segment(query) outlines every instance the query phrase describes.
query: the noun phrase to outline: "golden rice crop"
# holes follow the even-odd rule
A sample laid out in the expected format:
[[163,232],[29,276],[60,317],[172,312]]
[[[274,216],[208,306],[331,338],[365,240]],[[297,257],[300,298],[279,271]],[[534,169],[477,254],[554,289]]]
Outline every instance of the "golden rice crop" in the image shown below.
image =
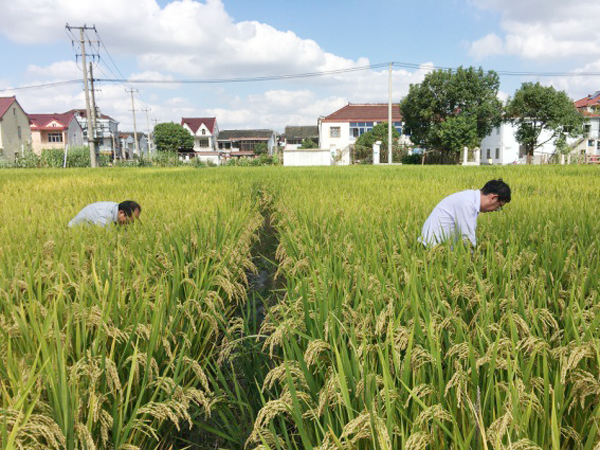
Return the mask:
[[[153,448],[304,449],[594,449],[600,446],[597,422],[600,394],[600,320],[598,302],[600,263],[600,174],[596,167],[393,167],[158,169],[0,171],[0,397],[0,440],[3,448]],[[513,188],[513,200],[503,211],[479,216],[477,249],[422,248],[417,241],[424,220],[438,201],[455,191],[480,188],[488,179],[503,177]],[[126,227],[68,229],[65,224],[84,205],[94,201],[136,199],[143,207],[141,223]],[[256,293],[247,280],[257,260],[259,239],[277,245],[261,262],[278,277],[270,292]],[[263,302],[266,316],[261,325],[255,302]]]

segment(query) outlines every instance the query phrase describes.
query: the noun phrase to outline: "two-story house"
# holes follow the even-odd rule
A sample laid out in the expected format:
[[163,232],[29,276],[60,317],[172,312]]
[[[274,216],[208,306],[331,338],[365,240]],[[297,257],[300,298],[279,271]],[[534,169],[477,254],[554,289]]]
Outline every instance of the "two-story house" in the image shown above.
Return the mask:
[[600,90],[575,102],[575,106],[586,119],[584,126],[584,134],[581,140],[577,144],[576,149],[578,154],[594,156],[600,155]]
[[[323,149],[330,149],[332,154],[349,155],[349,149],[351,145],[355,144],[357,138],[364,133],[372,130],[374,126],[389,121],[389,105],[385,103],[361,104],[355,104],[349,103],[349,104],[327,116],[319,118],[318,122],[319,132],[319,146]],[[408,138],[402,136],[402,118],[400,113],[398,104],[392,104],[392,119],[393,127],[396,128],[401,135],[401,142],[409,144]]]
[[[98,110],[96,117],[96,131],[95,135],[98,143],[97,153],[112,154],[114,152],[118,154],[118,137],[119,133],[118,128],[119,122],[107,115],[103,114]],[[76,119],[82,127],[84,136],[84,145],[89,145],[88,128],[86,109],[73,109],[64,114],[74,113]]]
[[0,97],[0,157],[13,162],[18,156],[22,156],[24,152],[30,149],[32,140],[28,117],[14,96],[10,97]]
[[216,164],[220,164],[220,155],[217,146],[217,140],[219,136],[219,129],[217,123],[216,117],[210,117],[206,118],[182,118],[181,123],[182,127],[188,131],[194,138],[194,145],[193,152],[182,156],[189,160],[190,157],[195,157],[206,161],[210,161]]
[[29,114],[29,118],[32,137],[32,149],[36,155],[41,155],[43,149],[65,149],[68,145],[70,148],[83,146],[83,131],[73,113],[66,113],[62,114],[55,113],[51,114]]

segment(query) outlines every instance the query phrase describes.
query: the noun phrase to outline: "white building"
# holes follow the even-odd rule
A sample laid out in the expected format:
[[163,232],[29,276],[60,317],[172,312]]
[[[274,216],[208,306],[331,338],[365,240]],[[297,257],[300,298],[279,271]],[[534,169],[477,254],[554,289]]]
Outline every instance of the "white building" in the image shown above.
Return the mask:
[[[126,159],[130,159],[136,156],[148,157],[150,153],[148,137],[142,132],[132,133],[134,132],[121,132],[119,135],[119,146],[123,155]],[[136,151],[135,141],[135,137],[137,134],[138,145]]]
[[[349,104],[329,115],[325,117],[319,118],[318,124],[319,130],[319,145],[321,149],[329,149],[333,155],[344,155],[350,153],[350,146],[354,144],[359,136],[367,131],[371,131],[374,126],[384,122],[388,122],[388,103],[364,104],[353,104]],[[402,135],[402,119],[399,110],[399,104],[392,104],[392,119],[393,125],[401,135],[400,139],[402,143],[409,143],[409,139]]]
[[186,129],[194,138],[194,145],[193,152],[182,153],[181,158],[188,161],[194,158],[198,158],[205,162],[209,162],[219,165],[222,159],[217,147],[217,141],[219,134],[219,129],[217,124],[216,117],[209,117],[207,118],[182,118],[181,123],[182,127]]
[[[495,127],[490,134],[481,141],[480,149],[480,160],[482,165],[500,165],[526,163],[526,155],[525,150],[516,140],[516,135],[517,127],[510,123],[503,123],[499,127]],[[555,139],[553,139],[551,131],[543,130],[537,142],[544,143],[535,149],[532,162],[538,164],[549,162],[550,158],[555,154],[556,150]]]

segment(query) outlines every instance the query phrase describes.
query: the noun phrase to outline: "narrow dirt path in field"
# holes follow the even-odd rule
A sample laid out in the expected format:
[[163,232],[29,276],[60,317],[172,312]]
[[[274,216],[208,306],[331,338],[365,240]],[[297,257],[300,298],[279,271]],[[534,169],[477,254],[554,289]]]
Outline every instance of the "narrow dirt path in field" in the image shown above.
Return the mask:
[[257,273],[247,273],[249,282],[248,293],[248,300],[253,305],[255,310],[254,321],[255,331],[258,332],[265,315],[266,309],[274,304],[278,301],[278,294],[283,283],[282,280],[275,280],[275,275],[278,268],[275,255],[279,244],[279,235],[277,230],[273,225],[271,220],[273,209],[273,198],[271,194],[263,189],[259,189],[257,194],[259,198],[261,213],[264,219],[263,224],[259,232],[259,238],[252,248],[253,262],[257,269]]

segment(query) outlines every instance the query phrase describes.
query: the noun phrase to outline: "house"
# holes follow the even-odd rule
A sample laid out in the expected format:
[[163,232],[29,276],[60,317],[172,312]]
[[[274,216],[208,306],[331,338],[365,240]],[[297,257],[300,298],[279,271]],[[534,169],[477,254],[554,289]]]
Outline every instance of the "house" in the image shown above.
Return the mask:
[[[111,154],[115,153],[118,154],[118,126],[119,122],[107,115],[103,114],[98,110],[96,118],[96,137],[98,145],[97,153]],[[84,145],[89,145],[88,134],[87,114],[85,109],[73,109],[64,114],[73,113],[83,130],[84,136]]]
[[[388,122],[389,107],[388,103],[356,104],[349,103],[349,104],[325,117],[319,118],[318,122],[319,134],[319,145],[321,149],[330,149],[332,154],[349,155],[350,151],[350,146],[354,144],[359,136],[367,131],[371,131],[374,126],[384,122]],[[402,118],[400,114],[398,104],[392,104],[392,121],[393,125],[401,135],[400,139],[408,143],[408,139],[402,135]]]
[[[145,133],[141,132],[133,133],[135,132],[121,132],[118,134],[119,138],[119,146],[121,154],[127,159],[130,159],[134,157],[134,155],[143,156],[149,156],[149,144],[148,139]],[[135,135],[137,135],[139,155],[136,152],[135,139]]]
[[20,155],[22,156],[26,150],[30,149],[32,139],[28,116],[24,111],[14,96],[10,97],[0,97],[0,158],[13,161]]
[[295,150],[302,145],[302,142],[306,139],[313,141],[317,147],[318,146],[319,140],[319,126],[286,126],[282,144],[285,150]]
[[73,113],[54,114],[29,114],[29,120],[32,137],[32,151],[39,156],[44,149],[59,149],[64,150],[68,144],[69,148],[83,146],[83,131]]
[[221,130],[217,139],[219,152],[226,157],[255,157],[254,149],[256,145],[263,143],[267,145],[267,154],[272,155],[276,146],[276,136],[273,130],[265,129],[253,129],[249,130]]
[[216,117],[211,117],[207,118],[182,118],[181,124],[194,138],[194,144],[193,153],[189,152],[183,157],[188,160],[195,157],[207,162],[210,161],[216,164],[220,164],[220,155],[217,146],[217,139],[219,135],[219,129],[217,124]]
[[[480,160],[482,165],[501,165],[523,163],[527,157],[524,148],[517,142],[516,137],[517,127],[510,123],[502,123],[499,127],[495,127],[481,142],[480,147]],[[551,157],[556,153],[556,147],[551,131],[543,130],[538,140],[543,144],[534,150],[533,163],[538,164],[548,162]]]
[[[509,123],[504,123],[499,127],[494,128],[491,133],[481,141],[481,164],[495,164],[493,165],[520,163],[525,161],[526,156],[524,150],[515,137],[517,128]],[[576,140],[567,138],[567,143],[571,148],[571,154],[595,156],[600,155],[600,90],[593,94],[574,102],[575,106],[586,119],[584,127],[584,136]],[[545,163],[556,153],[556,146],[551,132],[543,130],[538,141],[545,143],[534,150],[533,163]]]
[[575,148],[578,155],[580,154],[594,156],[600,155],[600,90],[573,103],[586,120],[584,127],[584,134],[580,141],[576,143]]
[[194,136],[194,151],[199,152],[216,151],[217,149],[216,141],[219,134],[219,130],[217,124],[216,117],[212,117],[210,118],[182,118],[181,125]]

